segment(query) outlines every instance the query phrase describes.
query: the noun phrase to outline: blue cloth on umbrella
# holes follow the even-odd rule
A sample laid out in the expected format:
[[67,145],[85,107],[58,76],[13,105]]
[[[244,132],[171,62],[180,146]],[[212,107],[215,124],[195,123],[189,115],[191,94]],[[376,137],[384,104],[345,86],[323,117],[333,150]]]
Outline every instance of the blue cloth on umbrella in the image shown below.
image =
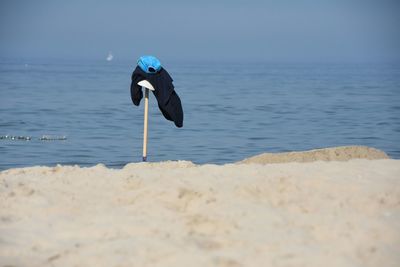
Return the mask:
[[162,67],[159,72],[155,73],[147,73],[142,70],[138,65],[132,74],[131,93],[131,98],[134,105],[138,106],[140,102],[143,97],[142,87],[137,83],[143,80],[147,80],[155,89],[155,91],[152,91],[157,100],[159,109],[167,120],[173,121],[178,128],[182,127],[184,115],[181,101],[178,95],[174,89],[173,80],[167,71]]
[[156,73],[160,71],[161,69],[161,64],[160,62],[156,57],[147,55],[148,56],[142,56],[139,58],[137,63],[138,65],[144,72],[149,73]]

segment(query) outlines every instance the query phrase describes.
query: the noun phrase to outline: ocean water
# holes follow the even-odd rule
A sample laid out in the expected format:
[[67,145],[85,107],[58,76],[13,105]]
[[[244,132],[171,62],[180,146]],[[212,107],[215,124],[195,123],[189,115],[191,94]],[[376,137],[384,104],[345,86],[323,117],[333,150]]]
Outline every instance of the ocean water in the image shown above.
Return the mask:
[[[264,152],[285,152],[346,145],[365,145],[381,149],[394,158],[400,158],[400,64],[317,64],[229,63],[163,62],[165,67],[174,79],[175,89],[183,102],[184,116],[184,128],[176,128],[173,123],[164,119],[157,106],[155,97],[150,93],[148,161],[188,160],[198,163],[213,163],[220,164],[235,161]],[[0,64],[0,169],[38,165],[75,164],[87,166],[103,163],[111,167],[122,167],[129,162],[141,162],[143,121],[143,105],[133,106],[130,97],[130,78],[136,62],[112,61],[101,61],[9,60],[1,59]]]

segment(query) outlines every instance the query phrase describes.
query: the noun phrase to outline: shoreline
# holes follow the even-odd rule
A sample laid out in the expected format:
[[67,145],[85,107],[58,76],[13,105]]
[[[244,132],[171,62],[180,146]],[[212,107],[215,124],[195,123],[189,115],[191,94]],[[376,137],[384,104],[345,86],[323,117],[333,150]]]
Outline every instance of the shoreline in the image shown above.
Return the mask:
[[[190,161],[187,161],[195,165],[201,166],[202,165],[215,165],[222,166],[230,164],[260,164],[283,163],[299,162],[300,163],[306,162],[327,161],[346,161],[354,159],[367,159],[371,160],[384,159],[392,159],[383,151],[372,147],[364,146],[354,145],[352,146],[342,146],[322,148],[303,151],[282,152],[274,153],[263,153],[246,158],[235,162],[220,164],[209,163],[197,164]],[[15,169],[22,169],[40,167],[46,167],[53,168],[63,166],[73,166],[83,168],[91,168],[99,165],[106,166],[102,163],[98,163],[90,166],[81,166],[76,164],[70,165],[56,164],[55,166],[39,165],[11,168],[0,170],[0,173]],[[175,160],[173,161],[145,162],[153,164],[157,163],[186,161],[187,160]],[[139,164],[144,162],[130,162],[124,166],[131,164]],[[123,168],[114,168],[107,167],[107,168],[119,170]]]

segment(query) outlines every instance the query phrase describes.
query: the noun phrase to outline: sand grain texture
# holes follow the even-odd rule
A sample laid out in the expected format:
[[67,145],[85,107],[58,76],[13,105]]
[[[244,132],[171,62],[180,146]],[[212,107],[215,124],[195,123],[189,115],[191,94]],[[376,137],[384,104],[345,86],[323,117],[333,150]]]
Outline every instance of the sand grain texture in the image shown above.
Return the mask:
[[120,170],[113,170],[100,165],[91,168],[65,167],[37,167],[7,170],[0,173],[0,266],[247,266],[399,266],[400,258],[400,160],[368,160],[364,159],[339,162],[291,163],[262,165],[258,164],[196,165],[189,162],[139,163],[128,165]]

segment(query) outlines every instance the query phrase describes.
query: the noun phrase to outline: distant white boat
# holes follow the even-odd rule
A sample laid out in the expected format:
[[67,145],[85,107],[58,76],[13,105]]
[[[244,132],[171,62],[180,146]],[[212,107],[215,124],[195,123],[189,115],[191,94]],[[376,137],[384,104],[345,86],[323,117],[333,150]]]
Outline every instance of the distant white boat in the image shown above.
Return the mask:
[[112,61],[113,60],[113,56],[111,52],[110,51],[106,59],[108,61]]

